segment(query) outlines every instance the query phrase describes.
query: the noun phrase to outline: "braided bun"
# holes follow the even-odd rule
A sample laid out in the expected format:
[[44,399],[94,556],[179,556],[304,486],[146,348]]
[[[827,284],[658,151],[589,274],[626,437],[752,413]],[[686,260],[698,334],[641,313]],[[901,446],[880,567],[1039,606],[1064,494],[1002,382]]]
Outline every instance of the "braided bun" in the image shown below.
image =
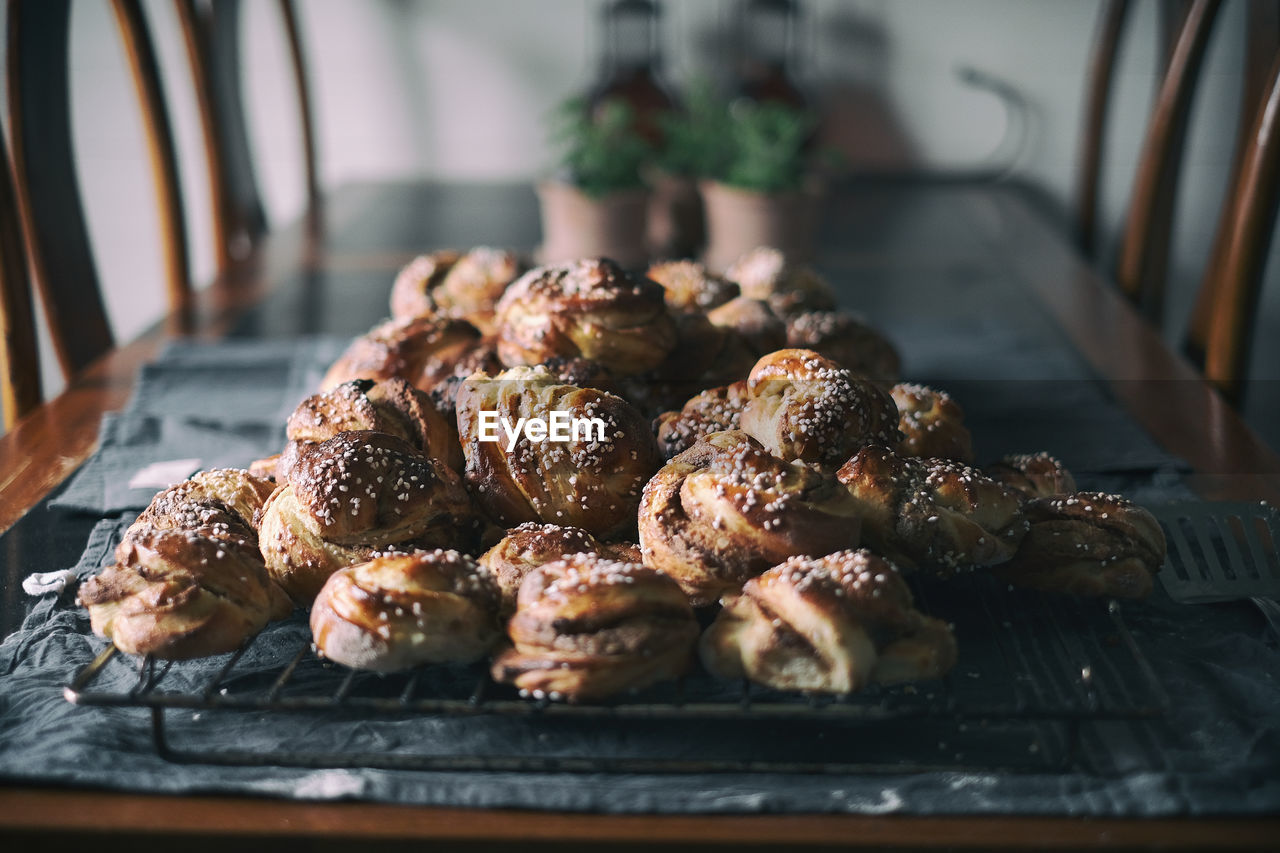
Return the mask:
[[1066,494],[1076,491],[1077,486],[1074,477],[1061,461],[1045,452],[1031,454],[1010,454],[984,469],[984,475],[1018,491],[1029,498],[1040,498]]
[[854,497],[863,521],[863,536],[868,547],[906,569],[928,567],[947,576],[962,568],[995,565],[1011,558],[1028,527],[1017,493],[966,466],[945,460],[903,457],[884,447],[870,446],[858,452],[836,475]]
[[787,346],[786,324],[776,315],[765,301],[743,297],[737,297],[709,312],[705,316],[715,326],[732,331],[742,340],[755,359]]
[[576,701],[602,698],[627,689],[635,689],[681,675],[688,669],[699,630],[691,608],[678,586],[667,577],[638,564],[613,561],[594,554],[580,553],[547,564],[530,573],[520,587],[516,611],[507,628],[514,647],[497,657],[491,669],[495,680],[512,683],[535,697]]
[[[631,531],[642,486],[661,462],[649,425],[627,401],[604,392],[563,383],[542,368],[514,368],[492,377],[482,374],[467,379],[457,397],[458,427],[466,460],[466,479],[484,511],[507,527],[529,521],[574,525],[595,534],[621,534]],[[571,435],[569,441],[553,441],[550,433],[535,441],[522,431],[512,446],[501,428],[489,433],[499,440],[485,440],[481,412],[511,426],[525,419],[540,419],[553,427],[553,413],[598,421],[593,430],[603,423],[603,440],[595,431]]]
[[951,669],[956,659],[955,639],[946,624],[915,611],[910,591],[893,564],[864,550],[845,550],[818,558],[794,557],[746,582],[741,595],[731,598],[701,639],[700,653],[707,670],[725,679],[747,679],[778,689],[844,694],[871,684],[939,677]]
[[535,365],[557,356],[580,357],[597,361],[614,376],[625,376],[647,372],[659,366],[676,344],[675,326],[666,306],[662,287],[644,277],[632,277],[608,259],[587,259],[533,269],[508,288],[497,307],[498,352],[506,366]]
[[623,386],[627,397],[644,412],[657,413],[680,406],[691,397],[708,389],[745,379],[757,359],[747,344],[734,330],[715,326],[704,315],[688,313],[676,315],[677,345],[661,366],[653,372],[632,378]]
[[271,574],[298,604],[309,605],[329,577],[338,569],[368,560],[375,552],[438,547],[471,541],[478,524],[461,478],[444,464],[425,455],[401,438],[378,431],[343,432],[309,450],[292,470],[289,481],[272,495],[261,512],[261,551]]
[[742,430],[758,440],[770,452],[788,461],[795,460],[833,471],[865,444],[894,444],[899,437],[897,407],[884,391],[816,353],[806,350],[780,350],[761,359],[752,369],[748,382],[748,396],[740,418]]
[[786,346],[812,350],[865,378],[883,385],[890,385],[897,381],[900,370],[900,356],[891,342],[856,315],[843,311],[808,311],[791,316],[786,325]]
[[794,554],[823,554],[857,545],[860,525],[855,501],[833,478],[773,456],[751,437],[737,430],[709,434],[667,463],[645,487],[639,511],[639,537],[645,564],[674,578],[696,606],[712,603],[724,594],[735,594],[746,580]]
[[476,661],[485,655],[501,636],[498,623],[498,591],[492,577],[472,559],[449,549],[377,556],[367,562],[340,569],[328,578],[315,600],[309,621],[317,650],[327,658],[353,668],[380,671],[396,671],[430,663]]
[[354,340],[341,357],[332,365],[321,383],[321,391],[328,391],[343,383],[356,379],[384,380],[394,377],[402,378],[418,389],[429,393],[454,372],[456,364],[468,355],[480,342],[480,332],[468,322],[440,317],[421,316],[412,318],[387,321]]
[[527,522],[508,531],[506,535],[479,558],[479,562],[492,574],[501,592],[503,617],[508,617],[514,612],[517,594],[525,577],[534,570],[550,562],[578,553],[592,553],[624,562],[640,562],[639,549],[630,543],[604,544],[582,528]]
[[959,404],[947,393],[917,384],[901,383],[892,387],[891,394],[899,413],[899,426],[904,438],[897,444],[897,451],[904,456],[951,459],[968,464],[973,462],[972,438],[964,424],[964,413]]
[[739,296],[739,286],[708,271],[704,265],[689,260],[675,260],[650,265],[646,276],[661,285],[665,290],[664,299],[668,307],[674,312],[686,312],[705,313]]
[[291,609],[287,598],[269,578],[258,550],[258,538],[251,519],[274,486],[243,471],[227,469],[204,472],[157,495],[145,512],[129,527],[115,553],[115,563],[81,586],[79,602],[88,609],[93,631],[113,641],[122,652],[166,659],[187,659],[232,651],[274,618],[283,618]]
[[696,441],[714,432],[739,429],[742,410],[748,399],[747,381],[742,381],[705,391],[688,400],[680,411],[666,412],[657,419],[656,426],[658,445],[664,457],[669,459],[693,446]]
[[485,334],[491,334],[495,327],[494,308],[509,284],[521,273],[521,263],[513,252],[479,246],[461,255],[455,251],[441,251],[417,257],[397,275],[391,294],[391,311],[396,320],[424,316],[437,316],[465,320]]
[[776,315],[785,318],[805,311],[834,309],[836,305],[835,295],[830,285],[808,266],[790,264],[783,253],[774,248],[758,247],[740,258],[726,271],[725,278],[739,285],[743,296],[754,299],[767,301]]
[[1084,596],[1144,598],[1152,591],[1152,576],[1163,566],[1167,549],[1164,533],[1156,519],[1146,510],[1120,496],[1091,492],[1032,499],[1024,508],[1031,527],[1011,561],[994,568],[992,573],[1016,586]]
[[271,473],[278,482],[285,481],[302,456],[318,444],[342,432],[369,430],[387,433],[404,439],[426,455],[444,460],[455,470],[462,470],[462,453],[453,429],[434,406],[430,398],[401,379],[394,377],[377,383],[371,380],[353,380],[303,400],[291,415],[286,426],[287,444],[284,451],[277,457]]

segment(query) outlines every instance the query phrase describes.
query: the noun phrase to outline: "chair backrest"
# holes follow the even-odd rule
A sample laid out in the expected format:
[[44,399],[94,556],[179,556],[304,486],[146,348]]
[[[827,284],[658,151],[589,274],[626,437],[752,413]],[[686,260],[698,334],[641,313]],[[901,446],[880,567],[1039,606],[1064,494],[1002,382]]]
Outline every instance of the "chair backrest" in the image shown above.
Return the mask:
[[[1134,4],[1129,0],[1102,0],[1086,78],[1086,97],[1075,189],[1075,230],[1078,247],[1088,256],[1094,256],[1097,250],[1097,232],[1101,186],[1103,151],[1106,139],[1108,112],[1110,108],[1120,47]],[[1157,6],[1157,54],[1162,80],[1193,0],[1160,0]]]
[[1239,404],[1243,396],[1262,283],[1280,200],[1280,49],[1276,52],[1254,116],[1252,127],[1219,223],[1212,259],[1201,285],[1188,334],[1187,354],[1203,368],[1205,375],[1231,402]]
[[1116,271],[1116,280],[1123,293],[1149,316],[1159,321],[1162,314],[1174,210],[1183,151],[1193,97],[1211,32],[1222,0],[1193,0],[1182,18],[1144,138],[1121,242]]
[[[1244,47],[1243,91],[1235,156],[1211,257],[1198,292],[1185,343],[1186,354],[1231,401],[1239,403],[1244,387],[1256,311],[1276,210],[1276,166],[1277,154],[1275,57],[1280,56],[1280,4],[1274,0],[1249,0]],[[1163,0],[1158,7],[1159,55],[1166,68],[1147,129],[1118,261],[1117,279],[1123,291],[1157,321],[1162,313],[1177,180],[1193,94],[1221,0]],[[1080,163],[1077,175],[1077,242],[1086,255],[1094,253],[1104,129],[1120,39],[1133,3],[1128,0],[1103,0],[1089,70]]]
[[37,342],[26,256],[19,222],[17,204],[10,171],[10,162],[3,134],[0,132],[0,404],[3,408],[3,422],[6,432],[20,418],[40,403],[41,395]]
[[[88,234],[76,174],[71,123],[69,70],[70,0],[8,0],[7,80],[17,204],[54,349],[65,377],[77,374],[114,345]],[[164,100],[154,51],[138,0],[111,0],[141,106],[152,174],[159,202],[169,306],[180,325],[188,314],[190,299],[185,222],[170,124]]]
[[1075,196],[1076,202],[1076,238],[1078,247],[1087,255],[1092,256],[1095,248],[1102,166],[1102,154],[1106,133],[1106,123],[1119,47],[1131,5],[1130,0],[1103,0],[1086,80],[1086,102]]
[[[1259,116],[1251,107],[1264,102],[1275,56],[1280,52],[1280,4],[1270,0],[1250,0],[1248,14],[1243,74],[1243,88],[1238,132],[1232,170],[1227,186],[1236,188],[1250,146],[1254,140],[1254,126]],[[1184,343],[1184,351],[1199,368],[1204,367],[1211,318],[1217,298],[1216,283],[1219,279],[1209,274],[1225,262],[1221,255],[1229,244],[1223,231],[1229,221],[1227,214],[1231,201],[1230,193],[1224,202],[1223,212],[1205,276],[1196,297]]]
[[[233,261],[242,258],[267,230],[267,221],[250,150],[242,91],[240,29],[241,0],[175,0],[193,77],[205,140],[206,162],[214,208],[214,239],[219,270],[225,270]],[[291,0],[277,0],[288,43],[301,123],[308,211],[318,211],[319,195],[312,110],[306,65],[296,14]]]

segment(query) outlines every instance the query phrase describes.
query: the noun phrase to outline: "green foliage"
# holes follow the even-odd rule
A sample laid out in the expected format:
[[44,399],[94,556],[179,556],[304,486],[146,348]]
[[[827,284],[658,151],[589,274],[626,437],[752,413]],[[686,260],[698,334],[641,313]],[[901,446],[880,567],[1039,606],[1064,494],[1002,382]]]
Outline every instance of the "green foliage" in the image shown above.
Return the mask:
[[683,109],[666,113],[659,120],[663,135],[662,147],[656,154],[656,164],[670,174],[688,177],[710,177],[718,175],[728,152],[727,135],[729,118],[725,102],[716,95],[708,83],[690,86]]
[[643,187],[643,168],[651,162],[671,174],[717,180],[734,187],[764,193],[800,189],[812,164],[808,145],[817,123],[811,113],[778,103],[756,103],[744,100],[728,103],[716,96],[708,85],[691,86],[684,109],[660,117],[664,143],[657,152],[636,131],[634,111],[624,100],[609,100],[591,110],[585,100],[577,97],[562,104],[553,116],[552,142],[558,152],[561,176],[592,197]]
[[816,120],[809,112],[774,102],[759,103],[743,100],[728,103],[714,95],[708,86],[692,88],[683,111],[663,116],[664,143],[656,158],[657,164],[670,173],[712,179],[743,189],[765,193],[799,189],[812,165],[808,144],[816,126]]
[[576,98],[565,102],[555,113],[551,138],[553,146],[558,150],[562,173],[567,180],[591,197],[600,197],[613,192],[643,187],[642,168],[651,155],[651,146],[635,131],[634,110],[622,100],[609,100],[590,110],[584,99]]
[[738,101],[731,105],[729,112],[728,132],[730,152],[718,177],[723,183],[740,188],[765,193],[799,189],[810,165],[806,147],[816,126],[814,118],[807,112],[781,104]]

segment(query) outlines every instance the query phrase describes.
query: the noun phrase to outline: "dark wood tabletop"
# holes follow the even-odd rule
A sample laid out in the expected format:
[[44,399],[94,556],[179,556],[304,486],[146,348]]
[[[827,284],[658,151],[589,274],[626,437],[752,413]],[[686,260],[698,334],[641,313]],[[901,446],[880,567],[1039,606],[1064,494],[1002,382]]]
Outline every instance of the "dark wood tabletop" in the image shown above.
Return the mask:
[[[875,315],[925,305],[944,311],[976,276],[1010,294],[1013,321],[1046,325],[1083,369],[1104,382],[1124,408],[1164,449],[1188,461],[1188,483],[1205,498],[1280,500],[1280,460],[1074,249],[1018,185],[918,180],[850,182],[830,194],[817,263],[842,291],[842,302]],[[135,846],[224,844],[280,846],[287,839],[314,850],[358,840],[361,848],[427,839],[456,844],[539,846],[770,844],[789,846],[1000,847],[1275,847],[1280,820],[1081,820],[1062,818],[933,818],[830,816],[614,816],[419,808],[360,803],[318,804],[231,797],[174,797],[49,788],[0,787],[0,832],[30,840],[80,846],[88,836],[106,834]],[[196,336],[214,339],[362,333],[387,314],[387,298],[395,271],[422,249],[490,244],[531,250],[539,238],[536,201],[529,187],[385,184],[346,186],[329,195],[317,216],[276,233],[200,295]],[[93,521],[68,518],[45,507],[46,500],[92,452],[102,415],[126,404],[137,371],[165,339],[161,327],[110,354],[0,440],[0,516],[4,633],[14,630],[27,604],[19,583],[28,572],[74,563]]]

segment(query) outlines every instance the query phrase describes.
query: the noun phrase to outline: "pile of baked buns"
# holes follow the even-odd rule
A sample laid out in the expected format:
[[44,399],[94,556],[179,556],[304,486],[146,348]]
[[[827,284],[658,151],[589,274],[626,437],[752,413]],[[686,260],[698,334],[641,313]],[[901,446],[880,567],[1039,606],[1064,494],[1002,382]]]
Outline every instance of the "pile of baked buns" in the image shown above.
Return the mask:
[[[524,270],[516,254],[492,249],[427,254],[410,263],[394,281],[391,319],[353,342],[287,422],[288,446],[244,470],[206,471],[159,494],[125,535],[112,565],[81,588],[95,630],[129,653],[182,659],[231,651],[271,621],[307,607],[317,653],[348,667],[389,672],[433,663],[490,660],[493,677],[535,697],[582,702],[681,676],[699,661],[711,675],[800,691],[849,693],[867,685],[937,677],[953,667],[958,650],[950,626],[917,610],[905,577],[914,574],[951,582],[960,573],[985,571],[1006,585],[1080,596],[1143,597],[1165,556],[1164,533],[1148,512],[1117,495],[1077,491],[1071,473],[1046,453],[1012,455],[977,469],[961,406],[944,391],[898,382],[899,356],[890,342],[855,315],[837,309],[833,290],[817,273],[761,247],[720,277],[689,261],[661,263],[638,276],[602,258]],[[485,441],[485,422],[548,419],[557,412],[603,426],[565,441],[528,431]]]

